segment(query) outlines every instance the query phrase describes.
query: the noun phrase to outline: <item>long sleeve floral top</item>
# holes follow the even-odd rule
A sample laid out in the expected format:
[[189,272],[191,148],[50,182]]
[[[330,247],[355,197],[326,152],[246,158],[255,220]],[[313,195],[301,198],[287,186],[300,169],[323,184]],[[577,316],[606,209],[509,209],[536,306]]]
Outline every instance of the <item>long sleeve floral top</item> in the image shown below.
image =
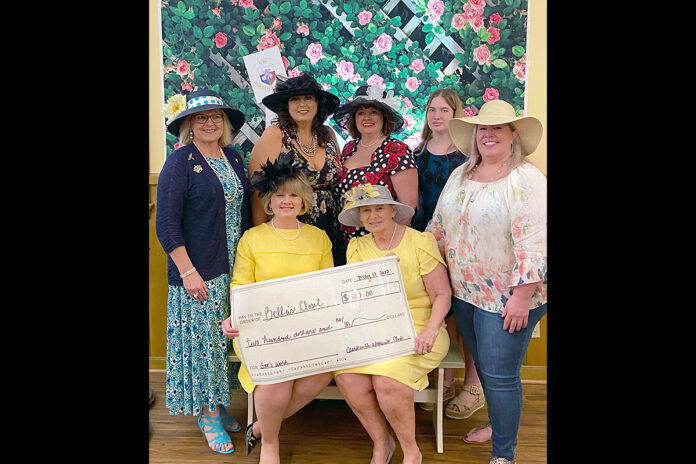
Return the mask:
[[486,311],[501,313],[512,292],[511,287],[539,282],[530,302],[530,310],[547,302],[547,239],[546,178],[533,164],[526,162],[512,170],[506,177],[490,183],[482,183],[467,179],[462,182],[463,165],[453,171],[441,194],[431,220],[426,229],[435,235],[440,252],[447,262],[454,296]]

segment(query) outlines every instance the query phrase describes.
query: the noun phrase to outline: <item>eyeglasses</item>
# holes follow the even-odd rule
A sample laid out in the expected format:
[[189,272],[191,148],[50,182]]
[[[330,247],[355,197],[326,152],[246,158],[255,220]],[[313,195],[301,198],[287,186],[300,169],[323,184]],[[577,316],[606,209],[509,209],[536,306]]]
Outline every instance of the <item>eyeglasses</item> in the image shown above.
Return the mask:
[[193,121],[198,124],[202,125],[207,123],[208,119],[210,119],[216,124],[220,123],[223,119],[223,115],[221,114],[204,115],[199,113],[192,116]]

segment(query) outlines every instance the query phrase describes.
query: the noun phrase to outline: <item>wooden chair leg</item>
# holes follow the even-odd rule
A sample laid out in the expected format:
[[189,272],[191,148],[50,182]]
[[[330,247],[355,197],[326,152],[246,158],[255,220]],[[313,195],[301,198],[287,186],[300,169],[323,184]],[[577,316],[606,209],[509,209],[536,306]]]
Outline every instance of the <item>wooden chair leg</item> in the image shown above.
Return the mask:
[[443,412],[444,404],[443,406],[444,386],[444,368],[440,367],[438,368],[437,383],[438,381],[437,390],[437,402],[433,410],[436,412],[436,417],[433,418],[434,423],[436,423],[435,431],[436,433],[436,445],[438,453],[443,453]]
[[247,394],[248,398],[248,402],[247,421],[247,425],[249,425],[253,423],[254,417],[254,407],[253,392]]

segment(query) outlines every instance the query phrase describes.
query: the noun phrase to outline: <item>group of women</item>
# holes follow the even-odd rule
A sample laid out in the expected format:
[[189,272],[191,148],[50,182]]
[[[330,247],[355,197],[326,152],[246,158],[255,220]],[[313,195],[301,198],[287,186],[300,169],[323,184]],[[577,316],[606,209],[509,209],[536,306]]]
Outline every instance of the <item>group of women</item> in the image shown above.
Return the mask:
[[[466,443],[492,442],[491,464],[513,463],[522,402],[520,367],[535,324],[546,311],[546,183],[544,175],[525,159],[539,144],[542,128],[536,117],[516,117],[513,107],[499,99],[485,103],[477,116],[462,118],[462,104],[452,89],[438,89],[428,98],[422,144],[414,151],[392,135],[404,125],[397,100],[377,86],[361,86],[343,106],[335,95],[322,89],[309,73],[288,79],[280,78],[273,93],[262,100],[278,116],[266,128],[252,150],[246,173],[241,156],[229,147],[232,135],[245,121],[242,113],[225,104],[217,93],[204,89],[187,94],[187,108],[168,121],[168,131],[179,137],[181,146],[167,157],[158,182],[156,232],[168,257],[167,354],[166,404],[171,414],[195,415],[211,449],[226,454],[235,451],[229,432],[241,431],[241,425],[226,412],[231,388],[241,387],[253,396],[257,420],[247,426],[245,437],[247,455],[260,442],[260,464],[279,464],[281,422],[309,403],[333,380],[373,442],[371,464],[390,463],[398,441],[403,453],[403,464],[423,462],[415,436],[414,391],[428,387],[428,375],[448,352],[450,337],[461,336],[467,364],[464,389],[456,397],[452,372],[446,372],[447,416],[459,419],[468,418],[487,403],[490,422],[464,436]],[[415,331],[414,354],[382,362],[265,385],[254,385],[243,363],[226,362],[230,339],[235,350],[239,331],[229,318],[229,290],[236,286],[387,256],[397,255]],[[333,130],[324,123],[329,116],[352,136],[341,152]]]

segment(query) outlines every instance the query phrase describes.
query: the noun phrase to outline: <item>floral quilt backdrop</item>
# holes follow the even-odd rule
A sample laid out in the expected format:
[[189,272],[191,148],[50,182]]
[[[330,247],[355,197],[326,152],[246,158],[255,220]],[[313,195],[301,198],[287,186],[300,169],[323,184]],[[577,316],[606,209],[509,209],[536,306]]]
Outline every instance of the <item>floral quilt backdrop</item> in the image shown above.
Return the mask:
[[[378,85],[400,97],[406,128],[395,135],[413,147],[418,144],[424,121],[424,108],[430,93],[440,87],[452,87],[460,96],[467,115],[476,115],[483,102],[500,98],[511,103],[519,115],[524,113],[528,0],[298,0],[162,0],[161,6],[164,98],[164,115],[168,116],[181,109],[183,98],[174,96],[200,88],[210,88],[221,94],[225,102],[245,113],[247,123],[234,140],[235,148],[247,158],[254,143],[265,127],[264,112],[255,102],[242,56],[278,45],[288,75],[293,76],[304,71],[311,72],[324,89],[336,94],[343,103],[349,100],[357,87],[364,85]],[[167,132],[167,155],[178,146],[176,138]],[[343,138],[349,137],[330,119],[331,126]]]

